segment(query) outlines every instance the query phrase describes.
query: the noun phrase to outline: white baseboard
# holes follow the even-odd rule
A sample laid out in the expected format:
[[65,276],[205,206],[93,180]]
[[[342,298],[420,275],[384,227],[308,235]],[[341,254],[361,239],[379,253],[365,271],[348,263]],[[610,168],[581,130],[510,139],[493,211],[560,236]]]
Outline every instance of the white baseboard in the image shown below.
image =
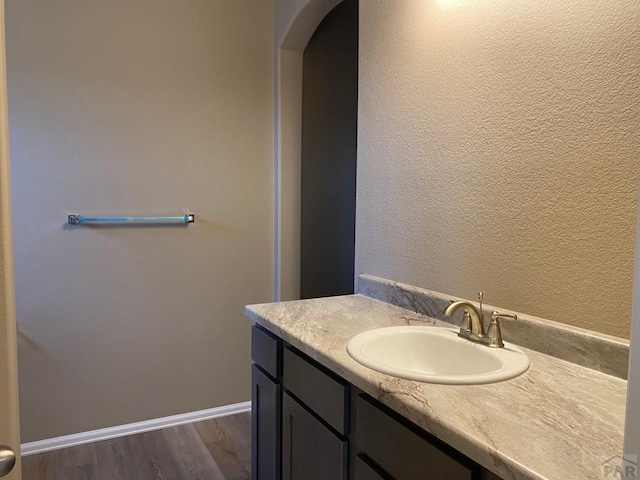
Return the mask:
[[91,443],[151,431],[185,424],[247,412],[251,410],[251,402],[250,401],[181,414],[123,425],[68,435],[21,444],[21,455],[25,456]]

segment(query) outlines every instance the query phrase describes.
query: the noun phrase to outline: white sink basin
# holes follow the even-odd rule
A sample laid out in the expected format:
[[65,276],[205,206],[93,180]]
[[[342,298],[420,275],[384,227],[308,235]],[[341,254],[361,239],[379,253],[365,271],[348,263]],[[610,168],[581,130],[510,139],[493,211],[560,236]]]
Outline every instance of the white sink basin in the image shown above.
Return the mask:
[[347,350],[353,359],[365,366],[386,374],[406,379],[432,383],[462,385],[491,383],[513,378],[525,372],[529,366],[529,359],[521,349],[505,342],[505,348],[492,348],[457,337],[459,329],[423,326],[399,326],[375,329],[361,333],[353,337],[348,344]]

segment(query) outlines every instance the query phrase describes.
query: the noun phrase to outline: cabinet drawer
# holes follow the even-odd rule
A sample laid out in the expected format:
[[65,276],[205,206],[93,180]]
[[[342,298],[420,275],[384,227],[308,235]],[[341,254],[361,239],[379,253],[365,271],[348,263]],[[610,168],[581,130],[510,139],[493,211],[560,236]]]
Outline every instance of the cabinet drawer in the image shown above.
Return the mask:
[[414,480],[422,478],[432,480],[471,480],[477,477],[477,468],[467,459],[453,450],[447,453],[432,443],[434,439],[427,438],[427,434],[422,435],[417,432],[417,428],[410,427],[384,411],[369,397],[360,394],[356,400],[356,419],[355,434],[357,447],[396,480]]
[[354,464],[354,480],[388,480],[389,477],[385,478],[379,474],[372,468],[371,468],[359,455],[355,457]]
[[287,393],[283,398],[283,480],[347,480],[347,441],[340,438],[324,425]]
[[282,370],[282,341],[276,336],[261,327],[254,325],[252,328],[251,353],[251,359],[273,378],[280,379]]
[[323,367],[317,364],[310,359],[305,358],[290,347],[286,347],[284,351],[283,368],[283,382],[285,389],[289,391],[325,421],[338,432],[343,435],[348,435],[349,388],[347,383]]

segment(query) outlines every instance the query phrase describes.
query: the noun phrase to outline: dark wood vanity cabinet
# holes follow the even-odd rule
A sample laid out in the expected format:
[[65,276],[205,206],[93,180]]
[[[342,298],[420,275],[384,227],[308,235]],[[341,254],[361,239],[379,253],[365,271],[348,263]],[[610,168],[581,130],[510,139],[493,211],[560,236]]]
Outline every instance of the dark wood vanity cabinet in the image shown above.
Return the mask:
[[252,443],[254,447],[252,451],[252,480],[280,480],[281,462],[281,414],[282,392],[281,385],[277,383],[267,375],[258,366],[252,365]]
[[474,480],[497,479],[472,461],[353,386],[323,366],[261,327],[254,326],[252,332],[252,358],[255,363],[252,368],[252,480]]
[[252,358],[254,362],[252,378],[252,480],[348,480],[348,440],[350,387],[348,383],[290,346],[286,345],[279,338],[260,327],[254,326],[252,332]]
[[287,392],[283,399],[283,446],[282,450],[283,468],[282,479],[287,480],[295,480],[299,479],[312,480],[325,480],[330,479],[347,480],[348,455],[347,440],[335,434],[325,424],[291,396]]
[[[476,464],[411,423],[366,394],[357,394],[355,402],[355,439],[356,457],[382,478],[392,478],[400,480],[418,479],[441,480],[474,480],[479,478],[480,470]],[[372,478],[373,473],[362,473],[362,479]],[[361,480],[357,471],[354,480]]]
[[281,480],[281,464],[282,456],[281,452],[282,414],[282,386],[280,382],[281,372],[282,343],[280,339],[266,330],[255,327],[252,330],[252,358],[255,363],[252,367],[252,480]]

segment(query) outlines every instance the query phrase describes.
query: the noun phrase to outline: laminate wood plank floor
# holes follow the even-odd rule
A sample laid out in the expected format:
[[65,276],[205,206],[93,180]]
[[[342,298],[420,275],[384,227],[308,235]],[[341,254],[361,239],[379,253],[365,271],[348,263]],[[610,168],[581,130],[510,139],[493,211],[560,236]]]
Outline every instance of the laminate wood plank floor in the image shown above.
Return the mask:
[[251,459],[251,421],[249,412],[170,428],[23,457],[23,480],[249,480]]

